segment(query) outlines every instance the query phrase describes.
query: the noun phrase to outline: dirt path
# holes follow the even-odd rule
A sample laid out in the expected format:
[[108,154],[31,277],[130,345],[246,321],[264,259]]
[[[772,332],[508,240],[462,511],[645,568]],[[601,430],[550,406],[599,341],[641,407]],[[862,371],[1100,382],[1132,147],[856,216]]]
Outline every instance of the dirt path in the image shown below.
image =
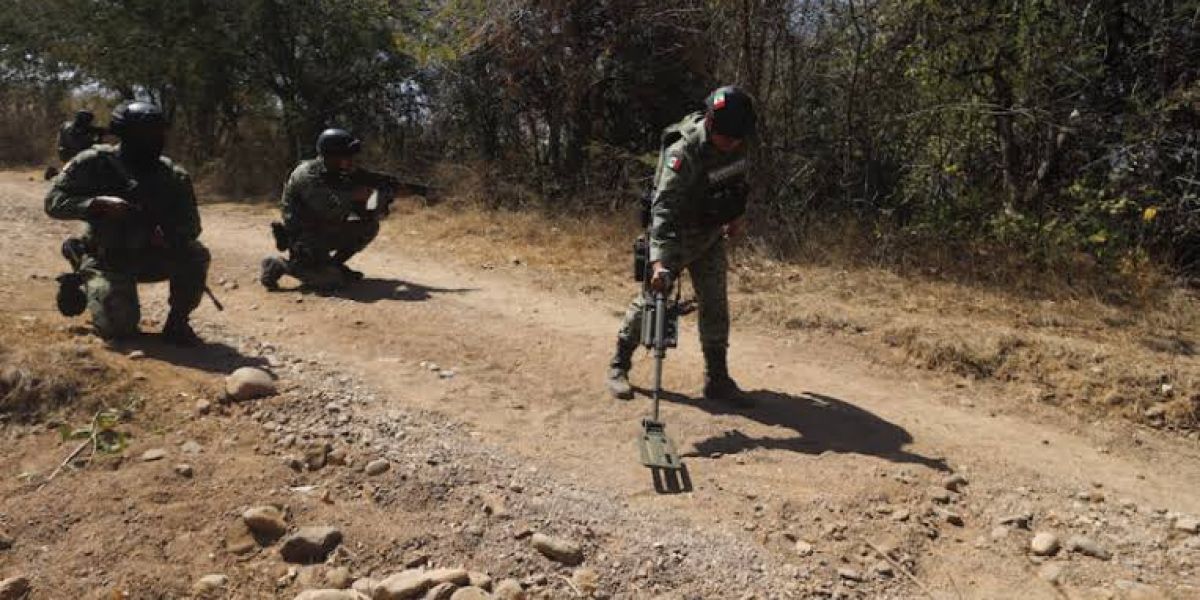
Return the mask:
[[[233,205],[205,206],[203,239],[216,257],[211,279],[229,310],[219,314],[207,303],[196,315],[206,327],[266,343],[355,375],[380,392],[379,415],[392,406],[430,410],[462,424],[480,443],[501,448],[537,471],[615,499],[651,520],[762,545],[777,564],[798,564],[800,571],[768,570],[776,577],[836,576],[836,569],[879,562],[862,548],[864,540],[905,549],[923,580],[939,594],[972,597],[1056,597],[1099,589],[1122,593],[1124,582],[1146,581],[1179,598],[1200,592],[1192,545],[1170,529],[1173,513],[1200,514],[1200,456],[1195,446],[1115,424],[1067,425],[1053,419],[1028,417],[996,387],[967,387],[923,373],[892,372],[860,361],[851,350],[818,339],[805,344],[735,328],[731,364],[743,387],[755,391],[756,407],[739,412],[690,397],[700,388],[701,364],[693,324],[686,324],[680,348],[668,358],[666,384],[675,394],[664,410],[669,432],[686,455],[694,491],[675,495],[655,494],[632,443],[648,401],[614,402],[602,392],[601,377],[622,306],[553,290],[544,282],[557,276],[510,265],[486,270],[424,248],[421,235],[399,219],[387,222],[379,240],[353,264],[370,278],[341,299],[263,290],[255,283],[258,261],[271,250],[266,226],[272,215],[266,209]],[[50,282],[29,277],[58,271],[57,242],[72,226],[48,221],[39,211],[43,184],[13,173],[0,175],[2,282],[7,310],[33,310],[28,301],[48,298]],[[1026,556],[1027,531],[1004,537],[994,530],[1001,516],[1027,511],[1035,515],[1033,528],[1091,535],[1115,554],[1109,562],[1071,554],[1068,574],[1056,585],[1034,575],[1040,565]],[[941,500],[941,482],[952,472],[968,479],[963,492]],[[816,558],[797,557],[792,538],[812,543]],[[647,382],[647,357],[639,354],[634,381]],[[147,305],[162,310],[162,286],[148,292]],[[456,373],[443,379],[422,364],[431,362]],[[919,592],[895,575],[900,597]],[[965,525],[947,524],[949,511]]]

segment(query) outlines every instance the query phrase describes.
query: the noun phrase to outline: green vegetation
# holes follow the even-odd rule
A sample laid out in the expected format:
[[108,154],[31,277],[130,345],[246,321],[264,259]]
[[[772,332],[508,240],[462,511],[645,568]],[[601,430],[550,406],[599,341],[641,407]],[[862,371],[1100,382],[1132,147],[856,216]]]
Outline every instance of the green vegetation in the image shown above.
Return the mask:
[[630,204],[647,183],[660,129],[691,109],[717,83],[736,82],[757,95],[763,108],[753,205],[761,247],[786,258],[853,260],[1006,284],[1028,277],[1089,284],[1114,300],[1129,300],[1130,283],[1164,271],[1194,278],[1200,264],[1200,0],[1034,0],[959,2],[939,0],[690,0],[669,4],[630,0],[292,0],[8,0],[0,8],[0,95],[4,100],[0,161],[27,162],[45,157],[53,124],[79,103],[108,106],[119,96],[146,95],[162,103],[177,122],[174,152],[222,192],[272,193],[290,162],[307,153],[315,132],[329,123],[345,124],[367,138],[379,158],[412,171],[440,160],[469,165],[481,175],[491,205],[601,211]]

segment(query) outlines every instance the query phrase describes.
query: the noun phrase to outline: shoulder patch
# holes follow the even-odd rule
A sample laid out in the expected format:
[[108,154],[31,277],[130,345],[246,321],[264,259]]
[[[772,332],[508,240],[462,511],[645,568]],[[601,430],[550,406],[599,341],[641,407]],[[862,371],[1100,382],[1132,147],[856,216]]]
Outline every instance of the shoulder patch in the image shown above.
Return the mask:
[[683,166],[683,159],[678,155],[674,155],[668,158],[667,164],[668,168],[675,172],[679,172]]

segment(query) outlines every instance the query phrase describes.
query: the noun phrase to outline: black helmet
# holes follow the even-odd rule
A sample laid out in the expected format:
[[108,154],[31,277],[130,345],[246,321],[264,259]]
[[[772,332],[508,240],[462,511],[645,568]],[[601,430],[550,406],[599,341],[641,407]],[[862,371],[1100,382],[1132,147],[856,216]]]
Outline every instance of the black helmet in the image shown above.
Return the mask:
[[81,125],[90,125],[94,120],[94,115],[91,111],[85,110],[80,110],[75,113],[74,118],[74,123]]
[[756,128],[756,115],[754,107],[754,102],[751,96],[736,86],[725,86],[713,91],[706,100],[706,107],[711,119],[713,132],[737,138],[746,138],[754,135]]
[[167,122],[165,115],[158,106],[149,102],[135,101],[122,104],[113,112],[110,123],[110,131],[120,138],[134,128],[143,129],[155,129],[162,130],[166,128]]
[[361,150],[362,143],[345,129],[331,128],[323,131],[317,138],[316,147],[318,155],[322,157],[331,156],[348,156],[356,154]]

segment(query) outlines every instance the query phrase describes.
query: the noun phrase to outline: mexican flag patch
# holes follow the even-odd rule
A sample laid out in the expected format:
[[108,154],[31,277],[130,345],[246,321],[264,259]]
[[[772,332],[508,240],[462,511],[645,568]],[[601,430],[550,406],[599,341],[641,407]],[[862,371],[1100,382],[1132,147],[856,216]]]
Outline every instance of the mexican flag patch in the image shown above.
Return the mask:
[[713,108],[718,110],[723,109],[726,105],[726,97],[724,92],[718,92],[713,99]]
[[682,159],[678,156],[673,156],[669,158],[667,165],[670,169],[675,172],[679,172],[682,167],[683,163]]

